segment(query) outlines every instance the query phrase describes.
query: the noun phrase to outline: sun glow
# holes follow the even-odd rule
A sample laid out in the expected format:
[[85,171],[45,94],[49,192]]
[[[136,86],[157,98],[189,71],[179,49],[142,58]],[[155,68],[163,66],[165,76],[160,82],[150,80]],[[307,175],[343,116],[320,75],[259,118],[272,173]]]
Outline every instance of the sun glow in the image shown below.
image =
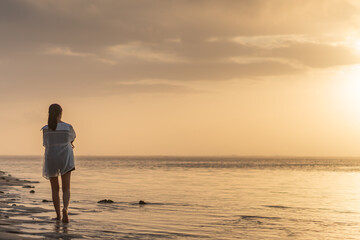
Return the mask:
[[337,42],[335,42],[335,46],[340,45],[353,49],[355,54],[360,54],[360,37],[358,33],[356,32],[352,32],[347,35],[344,40]]
[[[352,117],[354,117],[359,120],[360,118],[360,65],[356,65],[347,68],[339,72],[339,79],[334,90],[336,93],[336,101],[341,109]],[[359,52],[360,50],[360,40],[359,42]]]
[[354,49],[359,53],[360,53],[360,40],[355,40],[353,44],[352,44]]

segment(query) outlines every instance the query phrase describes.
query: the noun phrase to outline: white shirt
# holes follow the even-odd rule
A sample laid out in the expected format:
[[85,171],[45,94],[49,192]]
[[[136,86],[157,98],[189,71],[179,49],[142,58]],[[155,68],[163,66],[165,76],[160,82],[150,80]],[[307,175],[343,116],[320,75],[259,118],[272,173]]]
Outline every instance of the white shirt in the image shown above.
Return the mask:
[[45,153],[43,167],[43,176],[47,179],[61,175],[75,169],[73,149],[71,143],[75,140],[76,134],[73,128],[70,124],[63,122],[58,122],[57,126],[55,131],[50,130],[47,125],[42,128],[43,132],[43,145],[45,148]]

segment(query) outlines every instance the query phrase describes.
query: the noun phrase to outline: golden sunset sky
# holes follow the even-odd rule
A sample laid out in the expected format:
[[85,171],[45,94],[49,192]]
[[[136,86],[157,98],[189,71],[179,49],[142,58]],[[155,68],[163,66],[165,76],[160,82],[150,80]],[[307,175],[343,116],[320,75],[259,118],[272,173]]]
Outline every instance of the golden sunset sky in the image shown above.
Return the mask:
[[117,1],[67,0],[57,1],[1,0],[0,5],[0,155],[43,155],[41,127],[46,124],[48,105],[58,103],[64,108],[63,121],[73,124],[77,134],[75,153],[79,155],[288,155],[301,156],[360,156],[360,1],[334,0],[234,0],[154,1],[140,0]]

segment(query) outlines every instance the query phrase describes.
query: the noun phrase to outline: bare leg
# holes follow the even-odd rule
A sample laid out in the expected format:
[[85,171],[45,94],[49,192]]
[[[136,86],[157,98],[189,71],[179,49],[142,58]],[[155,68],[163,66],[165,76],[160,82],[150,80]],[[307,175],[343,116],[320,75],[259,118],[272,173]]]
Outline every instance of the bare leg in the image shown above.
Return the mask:
[[65,222],[69,222],[68,215],[68,208],[70,197],[70,182],[71,172],[69,172],[61,176],[62,182],[63,200],[63,217],[62,221]]
[[58,177],[51,177],[50,180],[52,192],[52,198],[54,207],[57,215],[56,220],[60,220],[61,219],[60,210],[60,203],[59,190],[59,186]]

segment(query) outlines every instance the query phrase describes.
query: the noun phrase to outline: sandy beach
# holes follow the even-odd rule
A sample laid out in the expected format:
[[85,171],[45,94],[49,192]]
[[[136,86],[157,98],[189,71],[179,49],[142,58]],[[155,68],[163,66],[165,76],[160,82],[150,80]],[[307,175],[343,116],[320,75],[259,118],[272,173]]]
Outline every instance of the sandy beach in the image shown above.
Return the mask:
[[[19,179],[10,175],[9,173],[0,170],[0,239],[33,239],[41,237],[52,238],[59,238],[64,234],[59,232],[40,233],[33,229],[35,231],[28,232],[21,227],[23,224],[34,224],[40,226],[44,224],[61,224],[51,219],[51,212],[48,217],[42,217],[38,216],[34,217],[34,214],[44,213],[50,211],[41,207],[35,206],[23,206],[20,195],[15,193],[11,193],[12,188],[19,187],[21,191],[28,192],[28,194],[36,194],[36,184],[39,182]],[[39,198],[39,206],[43,200]]]

